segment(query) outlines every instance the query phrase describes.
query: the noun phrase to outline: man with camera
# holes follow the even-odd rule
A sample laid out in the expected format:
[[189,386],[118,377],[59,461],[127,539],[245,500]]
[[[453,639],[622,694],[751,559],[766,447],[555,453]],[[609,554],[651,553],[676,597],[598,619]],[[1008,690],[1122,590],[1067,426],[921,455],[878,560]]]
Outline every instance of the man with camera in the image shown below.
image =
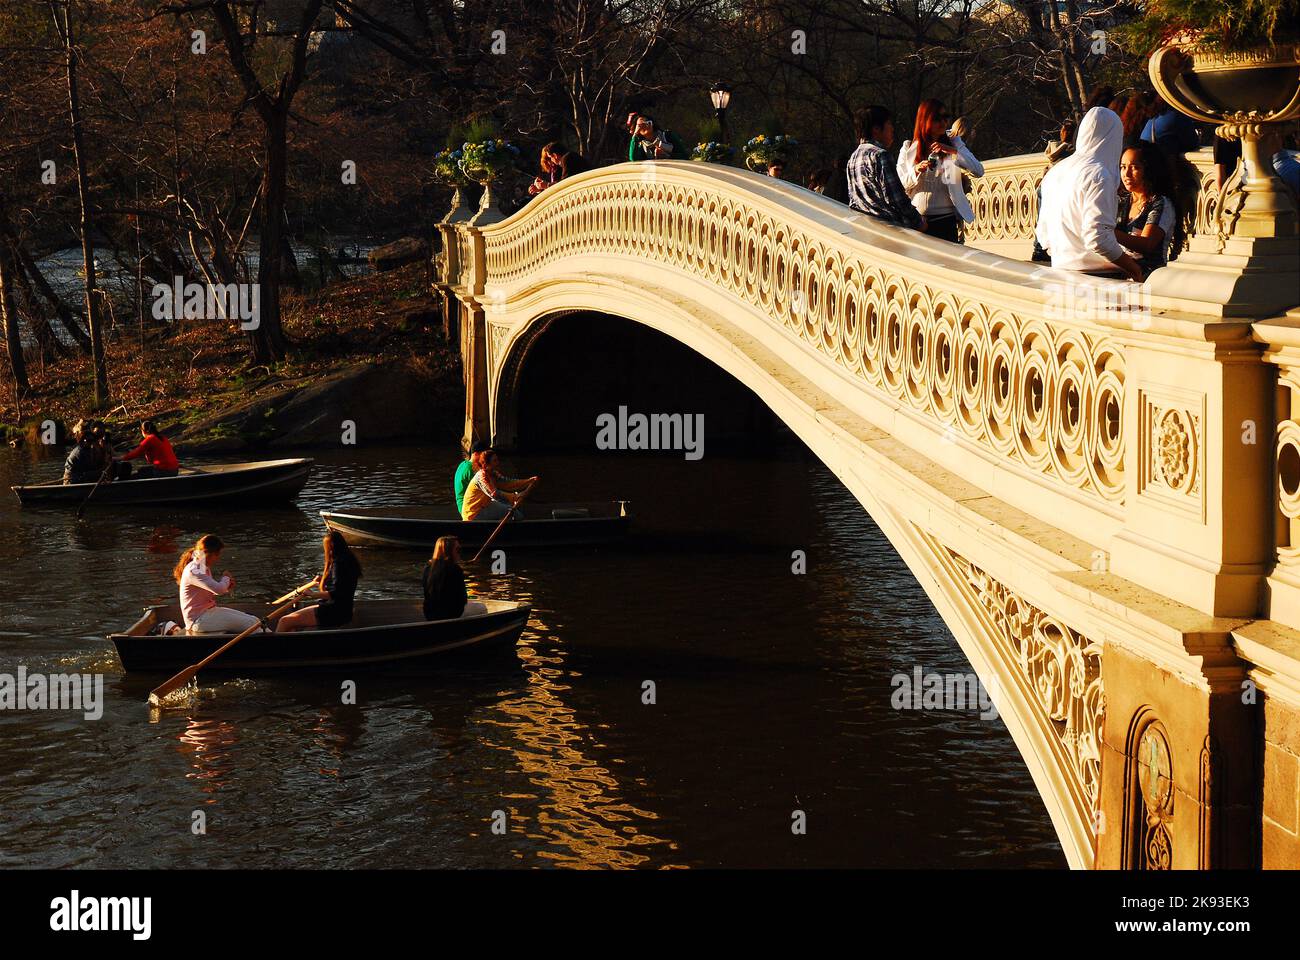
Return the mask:
[[633,136],[629,146],[629,161],[650,160],[689,159],[689,155],[678,136],[670,131],[658,127],[652,117],[641,113],[636,120]]

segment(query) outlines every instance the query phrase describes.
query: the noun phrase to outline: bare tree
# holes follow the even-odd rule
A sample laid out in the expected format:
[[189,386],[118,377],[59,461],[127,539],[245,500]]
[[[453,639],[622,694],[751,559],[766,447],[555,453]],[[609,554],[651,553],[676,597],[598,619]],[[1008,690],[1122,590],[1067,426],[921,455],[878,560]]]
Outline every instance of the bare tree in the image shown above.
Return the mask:
[[71,125],[80,211],[79,229],[83,258],[85,307],[90,336],[94,381],[94,404],[97,409],[108,407],[109,393],[104,339],[97,299],[92,207],[78,78],[80,54],[74,31],[73,0],[49,0],[49,9],[64,49],[69,121]]

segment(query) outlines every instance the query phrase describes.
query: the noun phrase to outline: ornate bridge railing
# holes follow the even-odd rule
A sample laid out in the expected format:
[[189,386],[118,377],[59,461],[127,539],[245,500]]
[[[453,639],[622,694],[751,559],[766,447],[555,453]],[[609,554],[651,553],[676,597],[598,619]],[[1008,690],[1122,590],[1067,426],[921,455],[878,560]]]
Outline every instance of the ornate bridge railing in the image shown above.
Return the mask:
[[[729,292],[883,402],[902,406],[950,441],[958,437],[981,448],[992,464],[1013,463],[1044,481],[1108,506],[1124,499],[1124,358],[1118,335],[1132,320],[1104,307],[1119,297],[1105,281],[1084,281],[1074,301],[1060,278],[917,235],[903,239],[832,202],[788,185],[765,191],[725,170],[663,165],[651,180],[591,174],[582,185],[542,199],[529,214],[483,230],[489,298],[569,257],[620,257],[629,264],[654,264]],[[1090,292],[1099,309],[1081,304]]]

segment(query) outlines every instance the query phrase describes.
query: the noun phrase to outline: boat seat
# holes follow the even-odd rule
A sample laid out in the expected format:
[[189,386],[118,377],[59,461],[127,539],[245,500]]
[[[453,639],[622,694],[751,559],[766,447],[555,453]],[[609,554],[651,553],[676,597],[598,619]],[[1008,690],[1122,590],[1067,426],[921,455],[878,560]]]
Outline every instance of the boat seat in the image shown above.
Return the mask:
[[556,508],[551,511],[552,519],[558,520],[565,519],[570,519],[589,518],[591,514],[589,508]]

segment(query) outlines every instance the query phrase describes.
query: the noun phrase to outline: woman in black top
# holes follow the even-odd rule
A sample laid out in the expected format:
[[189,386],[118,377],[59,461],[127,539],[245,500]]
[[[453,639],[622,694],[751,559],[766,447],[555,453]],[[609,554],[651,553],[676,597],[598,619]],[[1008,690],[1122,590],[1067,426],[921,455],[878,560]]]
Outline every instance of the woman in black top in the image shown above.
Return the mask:
[[353,600],[362,571],[360,563],[341,535],[331,530],[323,539],[324,569],[318,580],[318,587],[321,598],[318,603],[286,615],[278,621],[276,632],[288,632],[313,628],[334,629],[350,623],[353,617]]
[[448,536],[439,538],[431,558],[426,565],[423,575],[424,613],[426,620],[444,620],[485,613],[487,608],[482,603],[469,601],[463,572],[460,566],[459,540],[455,537]]

